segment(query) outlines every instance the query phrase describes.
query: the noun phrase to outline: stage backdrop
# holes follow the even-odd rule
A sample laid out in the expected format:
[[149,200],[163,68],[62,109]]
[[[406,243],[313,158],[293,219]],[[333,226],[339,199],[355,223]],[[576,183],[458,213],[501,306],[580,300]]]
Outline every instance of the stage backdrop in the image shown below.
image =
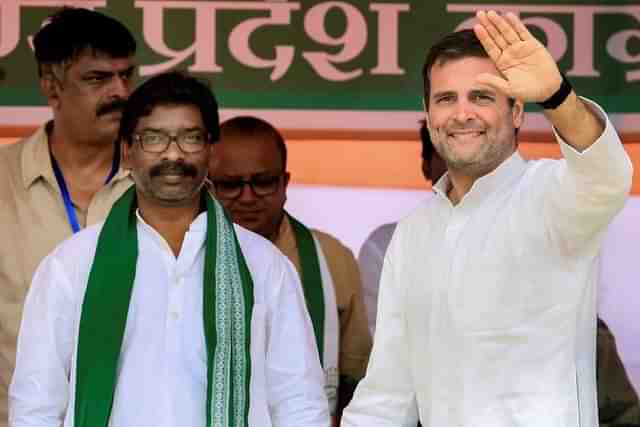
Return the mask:
[[[421,107],[421,68],[427,48],[444,33],[472,25],[475,10],[489,8],[517,13],[539,38],[543,40],[580,93],[596,100],[613,114],[618,128],[625,133],[640,132],[640,6],[636,0],[539,0],[535,2],[512,0],[497,4],[485,1],[407,0],[292,1],[84,0],[1,0],[0,7],[0,125],[30,125],[40,123],[48,112],[40,107],[45,103],[39,93],[29,40],[49,14],[61,5],[74,5],[100,10],[120,19],[132,30],[139,42],[139,75],[143,78],[174,68],[185,69],[209,80],[228,115],[249,111],[267,118],[283,129],[325,130],[356,132],[414,131]],[[526,131],[549,130],[540,114],[534,114],[526,122]]]

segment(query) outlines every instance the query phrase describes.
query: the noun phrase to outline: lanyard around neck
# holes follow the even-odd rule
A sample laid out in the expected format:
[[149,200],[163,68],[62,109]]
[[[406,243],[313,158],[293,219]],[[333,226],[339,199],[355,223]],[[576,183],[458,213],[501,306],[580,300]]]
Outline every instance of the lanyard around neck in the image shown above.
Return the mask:
[[[56,180],[61,192],[64,205],[67,215],[69,223],[74,234],[78,232],[81,228],[79,224],[75,209],[62,172],[58,164],[50,150],[50,154],[52,166]],[[105,185],[111,181],[119,169],[119,145],[115,144],[114,154],[112,164],[111,170],[105,182]]]

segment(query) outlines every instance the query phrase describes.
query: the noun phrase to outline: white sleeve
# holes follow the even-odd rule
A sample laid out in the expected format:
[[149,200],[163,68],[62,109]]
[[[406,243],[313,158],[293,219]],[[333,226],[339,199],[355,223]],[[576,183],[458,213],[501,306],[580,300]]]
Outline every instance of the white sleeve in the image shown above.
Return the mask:
[[599,237],[616,214],[622,209],[631,188],[633,169],[629,158],[613,126],[602,109],[591,101],[584,100],[605,122],[605,128],[601,136],[586,150],[579,152],[565,142],[555,133],[565,160],[558,163],[542,183],[543,210],[546,223],[556,247],[560,248],[561,253],[570,255],[585,250],[597,250]]
[[16,365],[9,391],[9,426],[14,427],[58,427],[62,425],[69,399],[69,378],[74,339],[74,311],[76,307],[71,296],[72,287],[67,273],[55,255],[51,255],[43,260],[36,272],[26,299],[17,345]]
[[378,310],[378,322],[372,351],[366,375],[359,383],[353,398],[343,413],[341,427],[415,427],[418,421],[417,404],[411,375],[405,312],[405,288],[398,277],[394,263],[401,238],[401,230],[397,230],[387,251],[381,276]]
[[270,281],[278,290],[269,303],[268,338],[266,375],[269,407],[274,427],[328,427],[330,423],[328,402],[324,389],[324,375],[321,367],[312,325],[305,304],[298,276],[290,262],[282,256],[282,261],[273,271]]

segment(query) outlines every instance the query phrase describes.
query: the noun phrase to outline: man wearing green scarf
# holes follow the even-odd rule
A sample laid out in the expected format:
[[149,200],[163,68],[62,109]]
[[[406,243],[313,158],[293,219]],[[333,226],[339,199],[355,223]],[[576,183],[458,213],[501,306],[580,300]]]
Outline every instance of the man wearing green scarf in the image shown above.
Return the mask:
[[37,269],[27,300],[19,338],[17,364],[10,390],[10,426],[15,427],[37,426],[94,427],[164,426],[243,427],[328,426],[329,418],[320,365],[312,328],[298,280],[291,264],[266,240],[231,223],[223,208],[204,188],[211,145],[219,136],[217,104],[207,85],[178,72],[152,77],[132,94],[123,114],[120,130],[124,163],[130,170],[135,184],[114,206],[104,224],[87,228],[59,246]]

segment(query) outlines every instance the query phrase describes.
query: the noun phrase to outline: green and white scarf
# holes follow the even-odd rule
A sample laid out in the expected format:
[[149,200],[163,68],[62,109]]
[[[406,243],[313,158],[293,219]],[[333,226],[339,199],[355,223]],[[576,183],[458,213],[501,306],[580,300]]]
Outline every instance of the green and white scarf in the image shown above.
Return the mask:
[[[77,349],[74,427],[107,427],[111,413],[117,379],[117,370],[126,323],[132,289],[135,281],[138,248],[135,187],[131,187],[114,205],[101,231],[82,307]],[[203,285],[203,321],[207,352],[207,384],[206,427],[248,427],[250,367],[250,329],[253,304],[253,283],[231,222],[218,202],[207,194],[203,194],[207,210],[207,223]]]
[[303,224],[287,213],[288,218],[293,230],[297,246],[301,269],[300,275],[307,308],[313,325],[319,356],[325,375],[325,390],[329,403],[330,412],[334,416],[337,403],[337,391],[339,383],[338,361],[339,353],[339,340],[340,336],[337,307],[334,284],[324,255],[319,243],[310,230]]

